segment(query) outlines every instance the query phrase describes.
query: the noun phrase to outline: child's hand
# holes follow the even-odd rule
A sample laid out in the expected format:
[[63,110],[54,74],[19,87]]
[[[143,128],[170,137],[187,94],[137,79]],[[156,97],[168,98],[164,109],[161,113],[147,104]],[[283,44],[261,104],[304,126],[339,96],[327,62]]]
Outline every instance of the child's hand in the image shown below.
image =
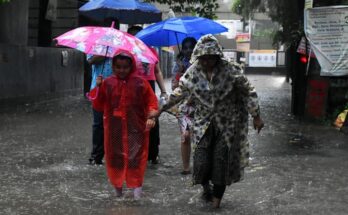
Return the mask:
[[155,125],[155,120],[153,119],[147,119],[146,124],[146,131],[148,131],[154,127]]
[[98,87],[102,84],[103,78],[102,76],[98,76],[96,79],[96,84]]

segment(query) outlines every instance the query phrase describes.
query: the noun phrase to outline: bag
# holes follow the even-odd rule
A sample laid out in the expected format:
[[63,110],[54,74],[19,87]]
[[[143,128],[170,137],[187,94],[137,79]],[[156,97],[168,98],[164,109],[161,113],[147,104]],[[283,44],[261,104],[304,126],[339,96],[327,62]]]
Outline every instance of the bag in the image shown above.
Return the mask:
[[344,123],[345,122],[347,117],[346,118],[348,111],[348,109],[347,109],[343,111],[337,116],[337,117],[334,124],[336,127],[337,128],[342,128]]

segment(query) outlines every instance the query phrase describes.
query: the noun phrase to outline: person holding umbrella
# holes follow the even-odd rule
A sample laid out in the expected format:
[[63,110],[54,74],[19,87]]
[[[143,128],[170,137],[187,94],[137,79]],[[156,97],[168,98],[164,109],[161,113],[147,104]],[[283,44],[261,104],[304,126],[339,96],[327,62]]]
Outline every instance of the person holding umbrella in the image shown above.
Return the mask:
[[[203,187],[203,197],[208,201],[212,201],[214,208],[219,208],[226,186],[239,181],[243,178],[244,169],[247,165],[249,156],[247,136],[248,128],[248,112],[253,118],[254,127],[259,132],[263,128],[264,124],[260,116],[260,110],[256,92],[247,79],[241,72],[240,68],[224,59],[222,49],[216,38],[209,34],[199,39],[193,51],[191,59],[192,64],[179,81],[179,86],[171,93],[168,103],[161,108],[159,112],[151,116],[158,117],[160,113],[168,109],[181,101],[189,98],[194,100],[195,104],[195,110],[193,119],[192,140],[194,148],[193,184],[201,184]],[[212,190],[210,183],[214,184]]]
[[[91,165],[99,165],[103,164],[104,150],[104,138],[103,117],[103,113],[96,110],[92,107],[93,116],[92,135],[92,149],[90,154],[89,163]],[[91,80],[91,90],[96,87],[96,83],[97,77],[101,76],[105,78],[109,77],[112,73],[111,62],[112,58],[95,55],[88,54],[87,59],[88,63],[92,66],[91,75],[92,79]],[[111,26],[111,23],[114,22],[119,23],[116,19],[108,18],[104,20],[103,25],[107,27]]]
[[[148,65],[143,63],[143,64],[138,67],[142,67],[143,68],[139,70],[139,75],[149,82],[152,88],[154,93],[156,93],[155,90],[155,82],[157,82],[158,86],[161,91],[160,96],[160,98],[165,98],[166,100],[168,99],[168,95],[167,95],[162,72],[159,63],[155,65]],[[153,164],[158,164],[159,160],[158,158],[159,156],[160,134],[160,132],[159,123],[157,119],[155,127],[150,131],[149,153],[148,160],[149,161]],[[129,27],[127,31],[127,33],[128,33],[134,36],[140,31],[143,29],[141,26],[134,25],[130,27]],[[158,56],[156,51],[154,48],[150,48],[153,53],[157,56]]]
[[103,112],[104,134],[104,142],[106,169],[111,183],[115,186],[117,195],[121,197],[123,181],[129,187],[134,189],[134,198],[141,198],[143,180],[147,162],[148,144],[148,132],[155,124],[154,119],[148,117],[150,113],[158,108],[158,103],[156,97],[147,81],[138,76],[138,71],[137,62],[142,62],[154,65],[158,62],[158,58],[151,51],[141,40],[127,33],[114,29],[112,23],[111,27],[86,26],[77,28],[69,31],[55,38],[57,45],[65,46],[73,48],[88,54],[103,56],[112,58],[112,66],[113,74],[103,81],[102,76],[98,76],[96,83],[97,87],[93,88],[87,96],[92,102],[93,108],[99,112]]

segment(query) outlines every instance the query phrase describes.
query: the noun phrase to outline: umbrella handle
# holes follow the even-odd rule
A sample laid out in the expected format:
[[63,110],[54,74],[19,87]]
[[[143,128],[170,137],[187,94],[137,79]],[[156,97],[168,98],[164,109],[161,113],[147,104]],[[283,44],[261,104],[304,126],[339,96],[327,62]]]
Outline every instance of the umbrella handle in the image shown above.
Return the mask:
[[110,46],[107,46],[106,53],[104,57],[104,60],[102,66],[101,74],[103,75],[103,72],[105,64],[108,51],[109,47]]

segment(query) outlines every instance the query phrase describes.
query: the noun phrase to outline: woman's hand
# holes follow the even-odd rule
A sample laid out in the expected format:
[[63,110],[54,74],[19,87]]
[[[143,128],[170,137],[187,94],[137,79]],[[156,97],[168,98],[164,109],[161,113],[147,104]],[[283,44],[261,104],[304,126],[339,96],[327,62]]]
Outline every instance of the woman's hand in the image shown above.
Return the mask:
[[164,97],[167,102],[168,99],[168,94],[165,92],[161,92],[160,97]]
[[156,123],[154,119],[153,118],[149,118],[148,120],[147,118],[146,125],[146,131],[148,131],[152,129],[155,125]]

